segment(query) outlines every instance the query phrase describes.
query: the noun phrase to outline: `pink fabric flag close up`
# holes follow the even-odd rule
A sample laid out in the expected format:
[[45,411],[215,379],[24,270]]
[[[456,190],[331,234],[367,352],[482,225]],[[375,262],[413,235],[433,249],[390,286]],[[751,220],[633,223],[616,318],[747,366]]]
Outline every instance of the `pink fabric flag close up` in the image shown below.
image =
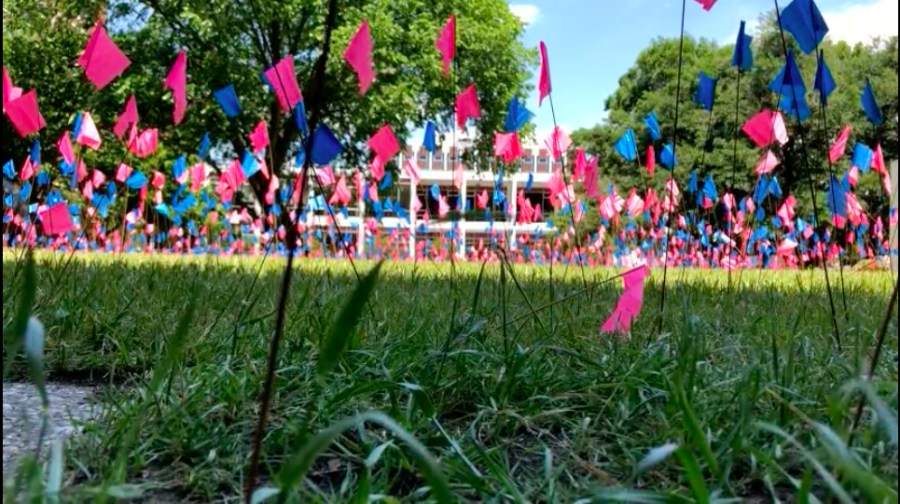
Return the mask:
[[71,232],[74,228],[67,204],[60,202],[43,211],[39,214],[43,228],[45,234],[51,236],[59,236]]
[[183,120],[187,105],[186,97],[187,67],[187,58],[183,49],[177,57],[169,73],[164,82],[164,87],[172,91],[174,104],[173,121],[175,125],[180,124]]
[[471,118],[474,119],[481,119],[481,112],[476,89],[475,84],[471,84],[468,88],[459,94],[456,100],[457,125],[461,130],[465,125],[467,120]]
[[266,121],[260,121],[249,136],[253,153],[257,154],[267,147],[269,144],[269,137]]
[[124,111],[119,117],[113,131],[117,138],[121,139],[125,133],[130,127],[138,124],[139,116],[135,97],[132,93],[126,104]]
[[359,82],[359,92],[364,95],[368,90],[375,79],[376,74],[374,69],[373,56],[373,50],[374,46],[369,25],[367,20],[363,20],[355,35],[354,35],[344,53],[344,58],[357,74]]
[[540,107],[544,98],[548,97],[552,92],[552,86],[550,74],[549,62],[545,43],[541,41],[539,46],[541,59],[539,79],[539,97],[538,106]]
[[640,313],[643,303],[645,281],[650,275],[650,269],[645,265],[623,274],[624,291],[609,319],[605,322],[601,329],[605,333],[628,334],[631,330],[631,325]]
[[754,141],[759,148],[764,148],[776,142],[783,146],[788,142],[788,136],[782,113],[769,110],[765,110],[750,119],[743,125],[742,129],[749,138]]
[[68,165],[72,165],[76,159],[75,156],[73,146],[71,140],[70,133],[67,129],[57,143],[57,147],[64,162]]
[[395,136],[390,125],[385,124],[368,140],[367,144],[382,165],[388,163],[396,154],[400,152],[400,147],[398,141]]
[[75,140],[78,143],[95,151],[99,150],[102,144],[102,139],[91,115],[88,111],[83,114],[82,124],[81,128]]
[[852,126],[846,125],[842,130],[835,142],[832,146],[829,153],[829,159],[830,163],[834,164],[844,156],[849,138],[852,131]]
[[303,100],[302,94],[298,83],[297,82],[292,55],[288,55],[272,67],[266,70],[263,75],[264,75],[268,83],[273,89],[276,95],[279,105],[283,112],[291,112],[298,103]]
[[31,90],[20,97],[7,103],[5,111],[8,117],[19,134],[23,138],[29,135],[37,132],[46,127],[46,123],[39,110],[36,90]]
[[83,53],[77,60],[77,64],[83,68],[87,77],[95,86],[99,92],[127,69],[131,62],[108,35],[100,20],[94,28]]
[[449,77],[450,66],[455,58],[456,50],[456,21],[455,16],[450,16],[447,22],[441,31],[436,41],[435,46],[441,54],[444,75]]
[[711,10],[717,1],[718,0],[694,0],[702,6],[704,10],[709,11]]

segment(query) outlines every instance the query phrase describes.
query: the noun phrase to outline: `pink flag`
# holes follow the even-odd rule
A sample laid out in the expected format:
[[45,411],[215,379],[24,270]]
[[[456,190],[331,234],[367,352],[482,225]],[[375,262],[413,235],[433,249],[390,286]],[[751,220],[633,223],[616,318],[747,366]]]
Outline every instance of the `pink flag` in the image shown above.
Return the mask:
[[269,145],[269,139],[266,121],[260,121],[249,136],[250,143],[254,154],[257,154]]
[[541,62],[539,78],[539,107],[541,106],[543,99],[550,95],[552,93],[552,89],[549,64],[546,46],[542,40],[540,43],[540,50]]
[[31,134],[36,133],[46,126],[45,121],[39,110],[37,99],[37,94],[35,90],[31,90],[20,97],[7,103],[5,111],[10,120],[20,136],[24,138]]
[[71,165],[76,160],[70,136],[70,133],[67,129],[57,143],[57,147],[66,165]]
[[99,169],[94,169],[92,172],[91,183],[93,187],[98,188],[105,183],[107,179],[105,175]]
[[647,171],[650,178],[653,178],[655,171],[655,153],[654,146],[651,144],[648,148],[646,164]]
[[439,218],[444,218],[449,214],[450,210],[450,206],[447,201],[445,196],[440,195],[438,203],[438,212]]
[[443,71],[445,76],[449,76],[450,66],[455,57],[456,49],[456,23],[455,16],[450,16],[447,22],[441,31],[435,43],[436,47],[441,54],[443,66]]
[[200,190],[203,183],[205,179],[205,166],[201,163],[193,166],[190,171],[191,173],[191,191],[195,192]]
[[638,196],[635,188],[632,188],[631,192],[626,202],[626,207],[630,216],[634,218],[638,217],[643,211],[644,205],[644,201]]
[[860,170],[856,166],[852,166],[848,174],[848,180],[852,188],[854,188],[858,185],[860,176]]
[[336,185],[331,198],[328,203],[331,205],[339,204],[342,206],[346,206],[351,201],[352,197],[349,189],[347,186],[346,176],[342,174]]
[[79,160],[76,169],[76,179],[79,183],[83,181],[87,176],[87,169],[83,160]]
[[483,210],[487,208],[487,206],[489,195],[486,189],[479,193],[476,197],[476,209]]
[[3,68],[3,103],[2,101],[4,112],[6,107],[9,102],[18,98],[22,95],[22,88],[15,88],[5,66]]
[[467,120],[471,118],[478,119],[482,118],[475,85],[471,84],[467,89],[458,95],[456,102],[457,125],[461,130],[465,125]]
[[782,113],[769,110],[764,110],[749,120],[743,125],[742,129],[749,138],[754,141],[759,148],[764,148],[776,142],[784,146],[788,140],[788,136]]
[[116,137],[121,139],[130,126],[137,125],[139,118],[135,96],[131,95],[126,104],[125,109],[118,119],[113,131]]
[[829,154],[829,161],[833,164],[835,163],[844,156],[849,137],[852,131],[852,126],[846,125],[842,130],[839,136],[831,148]]
[[521,150],[517,135],[516,133],[495,133],[495,138],[494,155],[503,159],[505,163],[510,163],[521,157]]
[[384,168],[383,164],[377,156],[370,164],[370,171],[372,176],[375,180],[380,182],[383,178],[385,174]]
[[411,159],[407,159],[403,167],[402,172],[402,177],[409,178],[412,185],[419,185],[421,179],[419,169]]
[[267,205],[273,205],[275,201],[275,196],[277,192],[280,188],[280,182],[277,176],[272,175],[269,179],[269,182],[266,194],[265,195],[265,200]]
[[333,171],[330,166],[323,167],[325,168],[316,169],[316,176],[319,183],[324,187],[330,186],[335,183],[335,179]]
[[61,202],[56,204],[49,208],[43,211],[39,214],[43,228],[44,234],[50,236],[59,236],[68,233],[74,229],[69,212],[67,204]]
[[129,150],[141,159],[145,159],[156,152],[158,141],[158,131],[156,128],[141,131],[139,135],[136,131],[136,127],[131,127],[131,136],[129,140]]
[[464,168],[460,163],[456,168],[454,173],[453,184],[457,190],[461,190],[463,185],[464,177]]
[[373,43],[370,28],[367,20],[363,20],[355,35],[354,35],[344,53],[344,57],[347,62],[356,72],[359,80],[359,90],[360,94],[365,94],[375,79],[375,72],[373,62]]
[[623,295],[618,302],[612,315],[602,326],[601,331],[607,333],[627,334],[631,329],[631,325],[640,313],[643,303],[645,280],[651,275],[648,266],[642,266],[623,275],[624,289]]
[[770,151],[766,151],[766,152],[763,156],[758,163],[756,167],[756,171],[757,175],[762,175],[771,173],[779,166],[780,162],[774,154]]
[[187,58],[183,49],[177,57],[169,73],[164,82],[164,87],[172,91],[174,104],[173,121],[176,126],[183,120],[187,104],[186,98],[187,68]]
[[150,183],[151,186],[157,189],[162,189],[165,184],[165,175],[158,171],[153,171]]
[[709,11],[710,11],[715,4],[717,0],[694,0],[702,6],[704,10]]
[[105,87],[128,68],[130,62],[108,35],[101,22],[99,20],[94,28],[83,53],[77,60],[77,64],[83,68],[87,77],[95,86],[98,91]]
[[876,173],[883,175],[888,174],[881,145],[879,142],[876,146],[872,160],[871,167]]
[[81,129],[75,139],[76,143],[83,145],[95,151],[99,149],[102,143],[102,139],[90,113],[86,111],[83,116]]
[[367,144],[370,149],[375,153],[376,157],[383,165],[387,163],[396,155],[400,152],[400,147],[390,125],[385,124],[368,140]]
[[30,156],[26,157],[21,170],[19,176],[22,181],[26,181],[32,178],[35,174],[35,170],[31,160]]
[[555,126],[549,137],[544,142],[545,147],[553,154],[553,159],[556,160],[560,159],[567,150],[568,150],[572,143],[571,139],[566,132],[562,130],[559,126]]
[[587,167],[587,161],[584,150],[580,147],[576,152],[576,156],[573,169],[573,182],[576,182],[583,178]]
[[116,173],[115,180],[120,183],[125,183],[128,178],[130,177],[133,172],[132,168],[124,164],[120,164],[117,169]]
[[266,70],[263,75],[268,84],[274,90],[280,106],[283,112],[290,112],[303,99],[301,91],[297,82],[292,55],[288,55],[272,67]]

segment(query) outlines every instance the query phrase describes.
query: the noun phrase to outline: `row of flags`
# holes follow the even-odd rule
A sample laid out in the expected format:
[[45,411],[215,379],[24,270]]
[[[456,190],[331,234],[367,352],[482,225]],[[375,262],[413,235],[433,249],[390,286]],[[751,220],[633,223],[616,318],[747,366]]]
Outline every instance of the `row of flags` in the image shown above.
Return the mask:
[[[41,161],[41,145],[36,139],[20,170],[10,161],[3,166],[4,186],[4,246],[32,245],[51,249],[186,254],[252,255],[267,249],[279,255],[291,251],[283,214],[297,231],[297,254],[345,259],[348,253],[362,257],[402,260],[496,260],[492,251],[503,245],[515,263],[578,264],[637,268],[624,277],[625,293],[603,330],[626,333],[640,309],[647,266],[673,265],[706,268],[793,268],[850,255],[854,246],[860,258],[892,255],[882,216],[867,215],[854,191],[861,177],[873,171],[882,177],[885,192],[892,192],[881,146],[854,145],[850,168],[842,179],[832,177],[827,198],[833,227],[798,214],[796,197],[784,193],[778,180],[779,150],[790,141],[785,117],[805,120],[807,91],[792,52],[769,89],[781,96],[778,110],[763,110],[746,121],[740,131],[762,151],[755,170],[759,180],[752,194],[739,201],[732,193],[719,191],[713,176],[692,172],[687,188],[682,189],[671,175],[659,195],[650,185],[630,188],[620,195],[612,184],[601,193],[599,158],[576,148],[571,178],[554,162],[546,202],[533,197],[533,177],[515,196],[504,192],[504,165],[499,165],[493,189],[455,197],[455,211],[484,213],[484,228],[477,242],[464,243],[460,222],[450,222],[449,232],[435,233],[429,225],[435,220],[454,220],[452,192],[436,184],[404,205],[395,198],[393,174],[386,167],[400,153],[401,146],[390,124],[381,125],[366,142],[372,158],[367,168],[338,173],[329,165],[343,152],[341,142],[324,123],[309,131],[303,98],[290,54],[260,74],[285,114],[290,114],[307,146],[294,161],[294,174],[287,180],[265,162],[265,151],[271,147],[267,123],[260,120],[248,136],[250,149],[223,169],[216,182],[210,181],[206,162],[213,141],[207,133],[201,139],[193,164],[187,154],[178,157],[169,170],[144,172],[129,165],[151,156],[159,147],[158,129],[141,129],[136,97],[130,95],[112,130],[116,138],[125,142],[130,155],[110,172],[87,167],[80,154],[83,149],[100,150],[104,141],[90,111],[78,114],[74,123],[56,142],[59,162],[56,173]],[[652,111],[642,121],[652,142],[643,149],[632,129],[614,144],[618,155],[654,176],[657,162],[671,172],[678,164],[674,143],[664,141],[659,118]],[[127,70],[130,62],[98,22],[78,63],[98,92]],[[16,88],[4,66],[3,112],[23,138],[37,133],[46,126],[38,108],[36,91]],[[782,23],[809,55],[828,30],[816,7],[806,0],[796,0],[782,14]],[[359,93],[366,95],[377,82],[372,31],[364,19],[342,55],[357,77]],[[510,99],[503,131],[494,133],[494,155],[509,167],[523,156],[518,134],[534,115],[517,96]],[[162,83],[173,94],[173,122],[178,126],[186,115],[187,53],[181,50]],[[456,56],[456,18],[451,16],[434,41],[445,76],[450,76]],[[482,115],[475,82],[461,89],[454,103],[457,128]],[[255,177],[266,184],[262,214],[257,216],[234,198],[248,180]],[[742,23],[731,64],[743,72],[753,67],[752,40]],[[539,43],[538,106],[553,95],[547,46]],[[244,112],[233,84],[212,92],[224,115],[231,120]],[[717,79],[701,72],[695,102],[710,112],[716,100]],[[572,139],[557,126],[543,143],[556,162],[572,149]],[[814,86],[824,104],[836,86],[821,52],[817,52],[818,68]],[[315,166],[311,174],[321,189],[301,206],[302,168],[308,155]],[[837,165],[845,155],[853,129],[845,126],[829,151],[830,162]],[[861,97],[862,108],[874,124],[884,120],[868,82]],[[400,167],[400,178],[419,186],[424,177],[417,164],[409,160]],[[525,226],[514,239],[501,232],[494,219]],[[350,225],[350,209],[362,204],[375,214]],[[596,229],[579,229],[594,202],[600,223]],[[569,217],[572,225],[562,229],[543,219],[552,212]],[[427,123],[423,147],[434,153],[436,125]],[[464,186],[465,170],[455,165],[451,185],[458,193]],[[125,201],[121,216],[110,211],[116,200]],[[832,236],[835,229],[846,230],[841,241]],[[399,224],[391,229],[384,226],[390,216]],[[697,1],[708,11],[716,1]],[[137,195],[138,205],[129,205],[128,195]],[[896,208],[889,217],[889,225],[896,225]]]

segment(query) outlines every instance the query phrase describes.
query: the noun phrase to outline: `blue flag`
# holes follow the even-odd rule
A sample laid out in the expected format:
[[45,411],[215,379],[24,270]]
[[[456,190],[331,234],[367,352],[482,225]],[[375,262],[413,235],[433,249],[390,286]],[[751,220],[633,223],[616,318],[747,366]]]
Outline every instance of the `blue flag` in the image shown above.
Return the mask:
[[205,160],[210,147],[210,137],[207,131],[202,138],[200,146],[198,150],[198,156],[201,160]]
[[753,67],[753,58],[751,46],[753,38],[746,34],[746,21],[741,21],[739,33],[736,42],[731,65],[739,68],[739,72],[749,70]]
[[883,123],[883,117],[882,112],[876,100],[872,86],[868,79],[867,80],[861,99],[862,106],[867,117],[874,125],[879,126]]
[[312,141],[311,158],[314,163],[320,166],[326,166],[342,152],[342,146],[331,131],[325,124],[318,126],[312,137]]
[[440,197],[440,188],[437,184],[433,184],[430,189],[430,194],[432,198],[436,201],[438,201]]
[[698,179],[696,171],[692,171],[691,174],[689,183],[688,188],[688,193],[696,193],[698,189]]
[[172,170],[174,178],[178,179],[182,177],[185,172],[186,166],[186,156],[182,155],[174,162]]
[[526,191],[530,191],[532,188],[534,180],[534,176],[533,173],[529,173],[528,178],[526,182],[525,189]]
[[651,137],[654,142],[660,140],[660,128],[655,112],[650,111],[652,112],[644,119],[644,123],[647,127]]
[[783,192],[779,182],[777,176],[773,176],[768,188],[768,193],[774,197],[779,200],[783,198]]
[[848,217],[847,208],[847,198],[845,190],[833,174],[831,177],[830,186],[826,196],[826,204],[833,217],[835,216],[839,216],[846,219]]
[[673,144],[667,144],[664,148],[660,156],[660,159],[665,168],[671,171],[676,167],[678,163],[677,158]]
[[392,188],[392,176],[390,171],[386,171],[379,187],[379,190],[383,191]]
[[758,204],[763,203],[768,195],[769,188],[768,185],[768,178],[766,175],[762,175],[759,180],[754,193],[754,201]]
[[16,177],[16,173],[14,165],[11,159],[4,164],[3,169],[3,176],[10,180],[14,180]]
[[239,116],[242,110],[237,96],[233,84],[230,84],[225,87],[214,92],[214,96],[220,107],[228,118],[233,118]]
[[804,95],[796,104],[790,96],[784,96],[779,103],[779,108],[786,113],[790,117],[796,118],[801,123],[807,120],[811,116],[811,111],[807,103]]
[[508,133],[514,133],[519,131],[534,115],[526,108],[524,104],[519,101],[517,97],[513,97],[509,103],[508,112],[505,121],[505,128]]
[[630,128],[617,142],[615,146],[615,149],[618,154],[628,161],[633,161],[636,159],[637,151],[634,133]]
[[426,125],[424,138],[423,143],[423,147],[428,151],[433,154],[436,148],[435,135],[435,126],[433,122],[429,121]]
[[699,86],[695,96],[695,100],[698,104],[702,105],[705,110],[712,111],[714,106],[717,83],[717,79],[711,78],[701,71],[699,75]]
[[794,0],[781,13],[780,20],[782,27],[793,35],[802,51],[807,54],[811,54],[824,39],[829,29],[821,13],[813,0]]
[[711,174],[709,174],[705,182],[703,193],[705,197],[715,202],[718,198],[718,194],[716,186],[713,178]]
[[31,162],[34,166],[38,166],[41,162],[41,148],[39,140],[35,139],[32,144],[30,154],[30,158]]
[[148,181],[145,175],[139,171],[134,171],[128,178],[125,183],[127,187],[131,190],[138,190],[146,186]]
[[867,146],[858,142],[855,145],[852,158],[852,165],[864,173],[868,173],[870,171],[872,162],[874,158],[874,152]]
[[796,63],[794,52],[789,49],[786,58],[785,65],[773,81],[769,84],[769,89],[780,95],[791,99],[804,100],[807,89],[799,69]]
[[241,166],[244,176],[248,179],[257,173],[260,169],[259,164],[254,156],[250,154],[249,150],[245,150],[244,156],[242,161]]
[[824,58],[824,51],[819,51],[817,61],[817,71],[816,73],[814,89],[820,93],[820,104],[823,106],[827,106],[828,97],[833,93],[837,86],[832,74]]
[[298,130],[304,138],[309,136],[309,129],[306,114],[304,100],[300,100],[295,107],[293,112],[293,116],[295,124]]

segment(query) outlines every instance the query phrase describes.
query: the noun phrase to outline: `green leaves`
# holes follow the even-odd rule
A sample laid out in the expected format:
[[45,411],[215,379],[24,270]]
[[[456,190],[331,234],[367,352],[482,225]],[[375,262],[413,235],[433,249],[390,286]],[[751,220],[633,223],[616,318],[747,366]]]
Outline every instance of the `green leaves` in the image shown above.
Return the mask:
[[423,477],[428,481],[434,498],[441,503],[452,503],[453,499],[448,482],[437,461],[415,437],[389,417],[380,412],[369,412],[337,422],[309,440],[296,456],[283,467],[278,476],[278,482],[283,492],[297,487],[312,467],[318,457],[333,443],[346,432],[366,422],[376,423],[395,436],[407,446],[411,455],[419,464]]
[[326,340],[318,361],[318,374],[320,378],[330,373],[337,364],[341,354],[349,341],[352,334],[356,327],[365,306],[377,282],[383,262],[379,262],[376,266],[358,285],[331,328]]

